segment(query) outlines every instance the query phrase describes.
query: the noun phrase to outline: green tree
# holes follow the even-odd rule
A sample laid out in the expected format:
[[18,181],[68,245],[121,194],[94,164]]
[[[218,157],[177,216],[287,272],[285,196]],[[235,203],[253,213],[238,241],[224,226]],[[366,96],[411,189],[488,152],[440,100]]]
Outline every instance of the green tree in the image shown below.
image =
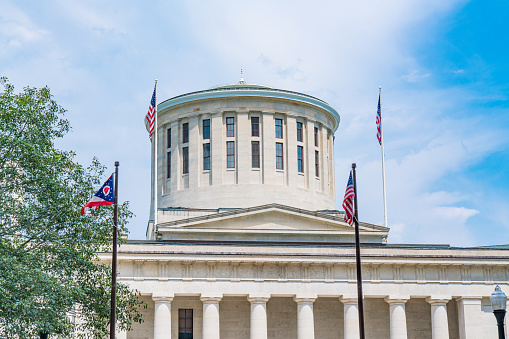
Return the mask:
[[[61,138],[70,130],[69,122],[63,118],[65,110],[54,101],[47,86],[40,89],[27,87],[18,95],[6,78],[0,78],[0,84],[3,88],[0,97],[0,336],[7,338],[35,338],[42,329],[65,338],[77,331],[82,332],[81,337],[104,338],[109,332],[110,294],[111,270],[109,266],[99,263],[97,253],[111,250],[113,206],[100,207],[95,214],[80,215],[80,210],[106,178],[103,174],[105,169],[95,158],[89,167],[85,168],[74,161],[75,153],[60,150],[55,147],[54,140]],[[130,328],[132,322],[142,322],[139,308],[145,306],[138,298],[138,292],[130,290],[125,284],[117,284],[117,318],[121,328]],[[123,203],[119,208],[119,233],[126,231],[126,223],[132,214],[128,208],[128,203]],[[75,322],[71,313],[78,313],[80,321]]]

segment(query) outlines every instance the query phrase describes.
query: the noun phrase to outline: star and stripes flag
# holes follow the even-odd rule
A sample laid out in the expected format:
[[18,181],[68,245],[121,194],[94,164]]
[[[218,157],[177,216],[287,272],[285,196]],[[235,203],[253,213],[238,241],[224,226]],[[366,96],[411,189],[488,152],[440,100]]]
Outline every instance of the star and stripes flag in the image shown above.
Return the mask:
[[109,178],[92,198],[81,210],[81,215],[83,216],[87,209],[93,209],[92,213],[96,211],[99,206],[110,205],[115,203],[115,200],[113,188],[113,173]]
[[350,174],[346,189],[344,198],[342,206],[343,206],[345,212],[344,219],[348,224],[352,225],[354,217],[354,209],[353,211],[355,193],[354,192],[354,188],[352,176],[352,171],[350,171]]
[[380,95],[379,93],[378,107],[376,120],[377,128],[377,138],[379,142],[380,146],[382,142],[381,137],[382,139],[382,131],[381,112],[381,106],[380,99]]
[[154,89],[150,104],[146,118],[149,124],[149,138],[151,138],[154,130],[155,118],[155,114],[156,106],[155,108],[156,102],[156,89],[157,83],[154,87]]

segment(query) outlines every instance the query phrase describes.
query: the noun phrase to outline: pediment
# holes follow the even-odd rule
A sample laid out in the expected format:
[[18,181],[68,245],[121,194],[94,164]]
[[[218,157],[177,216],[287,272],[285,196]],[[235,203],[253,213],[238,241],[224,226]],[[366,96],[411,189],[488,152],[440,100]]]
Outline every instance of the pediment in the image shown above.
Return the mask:
[[[164,229],[185,228],[193,229],[242,230],[299,231],[327,231],[354,232],[354,228],[343,221],[342,216],[333,215],[326,213],[309,211],[276,204],[270,204],[261,206],[205,215],[164,223],[158,224],[158,230],[164,232]],[[363,223],[359,227],[361,231],[373,231],[371,232],[389,231],[385,227]]]

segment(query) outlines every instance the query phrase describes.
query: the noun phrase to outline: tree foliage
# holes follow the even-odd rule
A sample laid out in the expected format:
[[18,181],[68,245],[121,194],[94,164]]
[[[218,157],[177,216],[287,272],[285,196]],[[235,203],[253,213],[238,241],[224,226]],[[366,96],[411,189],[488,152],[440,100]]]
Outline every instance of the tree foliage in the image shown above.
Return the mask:
[[[103,174],[105,168],[95,159],[87,169],[74,161],[74,153],[57,149],[54,144],[55,140],[64,136],[70,129],[69,122],[63,118],[65,110],[54,101],[49,89],[45,87],[40,89],[27,87],[18,95],[6,78],[0,78],[0,84],[4,88],[0,95],[0,336],[8,338],[34,338],[42,330],[65,338],[78,331],[82,337],[104,338],[109,331],[111,269],[98,261],[98,252],[111,250],[113,207],[109,206],[99,208],[94,215],[80,216],[80,210],[106,178]],[[121,328],[129,328],[133,322],[141,322],[140,302],[135,291],[131,291],[126,285],[117,284],[117,312]],[[128,208],[128,202],[119,206],[119,233],[126,231],[126,223],[132,214]],[[77,322],[73,316],[74,312],[79,315]]]

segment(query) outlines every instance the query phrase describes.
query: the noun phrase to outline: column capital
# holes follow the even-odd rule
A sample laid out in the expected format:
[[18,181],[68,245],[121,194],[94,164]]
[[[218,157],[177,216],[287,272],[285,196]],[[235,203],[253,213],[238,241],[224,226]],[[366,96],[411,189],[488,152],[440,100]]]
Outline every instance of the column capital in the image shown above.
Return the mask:
[[221,295],[201,295],[200,298],[201,301],[204,302],[217,302],[221,301],[221,300],[223,296]]
[[358,299],[357,297],[349,296],[342,296],[344,297],[340,297],[339,299],[342,303],[346,305],[347,304],[358,304]]
[[390,304],[404,304],[411,298],[408,296],[394,296],[390,295],[384,298],[385,302],[386,302]]
[[316,300],[316,296],[295,296],[294,299],[295,302],[300,303],[312,303]]
[[265,303],[270,299],[270,295],[249,295],[247,298],[248,301],[252,303]]
[[441,305],[446,305],[451,299],[451,297],[445,296],[447,297],[441,296],[443,297],[430,296],[425,299],[429,304],[434,305],[434,304]]
[[152,295],[152,300],[155,302],[171,302],[173,300],[174,296],[172,295]]

